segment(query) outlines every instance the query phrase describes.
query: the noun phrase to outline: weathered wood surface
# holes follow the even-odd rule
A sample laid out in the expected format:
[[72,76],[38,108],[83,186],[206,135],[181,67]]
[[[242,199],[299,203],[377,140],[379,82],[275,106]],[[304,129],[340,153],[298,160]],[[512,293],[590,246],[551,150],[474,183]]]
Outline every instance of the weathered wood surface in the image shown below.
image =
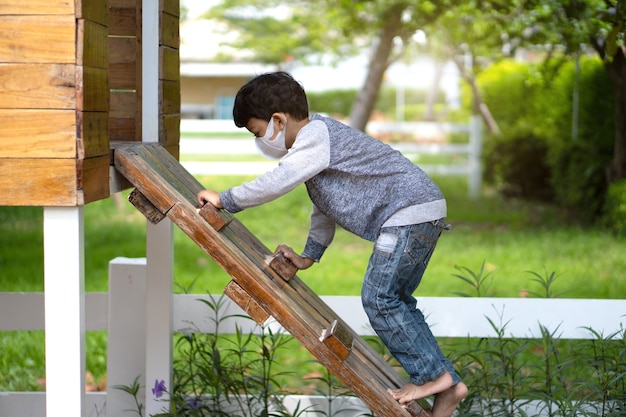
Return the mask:
[[[251,298],[256,320],[262,320],[264,311],[275,319],[350,389],[365,402],[372,411],[380,417],[421,416],[430,415],[415,402],[410,413],[387,393],[387,388],[399,387],[405,383],[404,379],[295,275],[287,281],[269,266],[272,252],[235,218],[222,211],[226,215],[220,232],[210,225],[196,208],[196,193],[204,188],[162,146],[155,144],[136,144],[117,148],[114,154],[115,166],[151,203],[158,211],[166,215],[225,270],[233,277],[236,287],[226,290],[249,309]],[[338,356],[336,344],[329,346],[320,340],[323,331],[332,327],[334,322],[335,329],[340,329],[339,345],[344,345]],[[428,409],[428,403],[421,401],[422,406]]]
[[0,109],[0,205],[78,206],[109,196],[110,147],[108,129],[109,95],[108,70],[108,0],[0,0]]
[[45,160],[34,158],[0,159],[0,206],[79,206],[102,198],[109,195],[109,181],[102,181],[102,177],[107,180],[110,166],[110,156],[106,156],[82,160],[72,159],[49,159]]
[[75,63],[76,57],[76,38],[75,15],[0,15],[0,52],[3,62],[38,63]]

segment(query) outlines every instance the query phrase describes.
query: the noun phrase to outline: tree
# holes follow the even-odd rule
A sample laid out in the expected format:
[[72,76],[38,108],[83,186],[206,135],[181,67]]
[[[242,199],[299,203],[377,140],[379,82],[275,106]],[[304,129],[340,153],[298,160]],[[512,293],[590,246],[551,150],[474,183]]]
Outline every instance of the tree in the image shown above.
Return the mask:
[[288,59],[311,62],[312,57],[331,54],[340,57],[355,53],[365,48],[372,50],[365,82],[355,99],[350,116],[350,124],[357,129],[364,130],[377,98],[387,67],[402,55],[403,51],[412,44],[412,38],[417,30],[435,21],[440,14],[447,9],[454,0],[445,0],[436,2],[416,0],[327,0],[323,2],[316,0],[302,0],[289,3],[284,16],[274,16],[269,11],[277,9],[281,2],[270,0],[225,0],[218,6],[213,8],[206,16],[228,22],[231,29],[240,31],[241,35],[235,46],[255,50],[258,58],[265,62],[280,63]]
[[[484,62],[489,63],[507,54],[512,55],[517,48],[530,48],[544,52],[548,60],[574,58],[592,48],[604,63],[604,67],[612,83],[615,102],[614,110],[616,123],[613,161],[606,171],[609,183],[626,177],[626,48],[625,44],[626,16],[626,0],[513,0],[509,1],[487,0],[467,0],[442,16],[430,34],[444,50],[448,57],[456,63],[463,77],[472,88],[475,113],[481,112],[493,132],[498,129],[480,98],[480,92],[474,81],[474,77]],[[464,55],[473,58],[472,67],[465,66]]]
[[626,178],[626,48],[625,44],[626,18],[626,0],[538,0],[529,2],[523,14],[518,16],[516,25],[520,30],[512,36],[521,45],[543,45],[551,57],[555,52],[570,56],[576,56],[585,52],[590,46],[602,60],[606,71],[613,85],[615,119],[616,123],[613,160],[610,167],[607,167],[607,181],[612,182]]

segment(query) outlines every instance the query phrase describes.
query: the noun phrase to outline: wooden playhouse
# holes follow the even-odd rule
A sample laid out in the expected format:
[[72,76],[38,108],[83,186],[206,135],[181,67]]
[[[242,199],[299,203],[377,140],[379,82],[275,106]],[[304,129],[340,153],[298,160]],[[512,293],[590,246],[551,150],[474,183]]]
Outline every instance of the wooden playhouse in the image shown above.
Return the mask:
[[[106,198],[130,185],[113,168],[113,149],[127,142],[153,142],[161,145],[174,156],[178,156],[180,109],[179,44],[178,30],[180,6],[178,0],[103,0],[2,0],[0,4],[0,206],[44,206],[44,256],[46,375],[45,415],[51,416],[86,416],[84,381],[85,323],[83,208],[86,204]],[[169,257],[159,255],[171,253],[171,234],[167,227],[149,231],[153,244],[148,245],[148,255],[162,263],[153,267],[153,281],[164,283],[163,296],[166,316],[168,312],[168,281],[171,289],[171,271],[168,266]],[[10,410],[15,396],[20,415],[41,397],[3,395],[1,400]],[[170,342],[169,329],[147,327],[146,336],[166,345]],[[167,358],[156,358],[155,372],[167,378]],[[146,411],[155,412],[148,403]],[[152,297],[155,303],[163,303],[156,297]]]

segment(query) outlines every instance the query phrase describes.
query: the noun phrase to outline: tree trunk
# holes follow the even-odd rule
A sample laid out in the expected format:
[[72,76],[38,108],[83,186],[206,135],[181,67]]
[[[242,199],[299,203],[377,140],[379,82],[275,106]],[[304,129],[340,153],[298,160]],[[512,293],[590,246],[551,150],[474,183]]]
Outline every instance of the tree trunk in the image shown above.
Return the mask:
[[390,63],[390,56],[393,44],[393,39],[397,34],[401,26],[401,17],[405,6],[396,4],[388,10],[386,18],[383,22],[381,33],[370,60],[364,86],[358,93],[352,107],[350,117],[350,125],[355,128],[364,131],[373,109],[381,86],[384,74]]
[[626,178],[626,51],[619,49],[611,61],[605,64],[606,70],[613,84],[614,97],[615,103],[615,136],[613,160],[609,169],[608,178],[610,183],[621,180]]
[[493,117],[486,103],[483,102],[481,93],[478,87],[473,73],[465,68],[465,66],[461,60],[457,55],[452,54],[453,60],[458,68],[462,78],[468,83],[472,91],[472,114],[477,115],[481,115],[490,130],[494,135],[499,136],[501,133],[500,129],[496,121]]
[[435,77],[428,91],[426,98],[426,109],[424,117],[426,121],[434,121],[436,117],[435,105],[439,96],[439,89],[441,81],[443,75],[444,61],[437,59],[435,62]]

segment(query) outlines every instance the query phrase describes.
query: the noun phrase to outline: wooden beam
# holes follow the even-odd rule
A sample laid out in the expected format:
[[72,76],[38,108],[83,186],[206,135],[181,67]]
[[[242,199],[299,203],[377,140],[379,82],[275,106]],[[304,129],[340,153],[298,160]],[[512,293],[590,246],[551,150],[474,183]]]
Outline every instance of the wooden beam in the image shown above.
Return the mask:
[[76,58],[75,27],[75,16],[71,15],[0,15],[0,55],[4,62],[25,63],[74,63]]
[[34,159],[3,159],[0,165],[0,205],[13,206],[75,206],[78,200],[76,166],[76,159]]
[[76,109],[80,111],[92,111],[109,112],[109,99],[108,68],[82,67],[77,65],[76,74],[76,99],[77,105]]
[[75,4],[76,9],[75,16],[80,19],[84,19],[98,23],[103,26],[108,26],[108,1],[80,0],[64,0]]
[[79,159],[76,161],[77,167],[76,171],[77,179],[77,200],[75,205],[83,205],[95,201],[106,198],[110,196],[108,179],[110,163],[110,155],[108,155],[83,160]]
[[77,154],[76,135],[76,118],[74,110],[34,109],[0,109],[0,158],[75,158]]
[[[108,29],[105,25],[84,19],[78,19],[76,25],[77,48],[76,61],[77,65],[84,66],[107,69],[109,64],[108,57]],[[101,2],[95,2],[95,4],[101,4]]]
[[0,3],[0,15],[74,15],[75,9],[75,0],[30,0],[26,1],[20,0],[2,0]]
[[[9,109],[76,109],[76,66],[72,64],[62,64],[56,63],[44,64],[0,63],[0,84],[2,88],[0,96],[0,108]],[[0,37],[3,29],[0,18]],[[0,49],[0,57],[3,53]]]
[[76,118],[76,128],[75,130],[78,150],[76,157],[79,159],[87,159],[92,157],[110,155],[110,146],[108,130],[108,112],[83,112],[77,111],[75,116]]

